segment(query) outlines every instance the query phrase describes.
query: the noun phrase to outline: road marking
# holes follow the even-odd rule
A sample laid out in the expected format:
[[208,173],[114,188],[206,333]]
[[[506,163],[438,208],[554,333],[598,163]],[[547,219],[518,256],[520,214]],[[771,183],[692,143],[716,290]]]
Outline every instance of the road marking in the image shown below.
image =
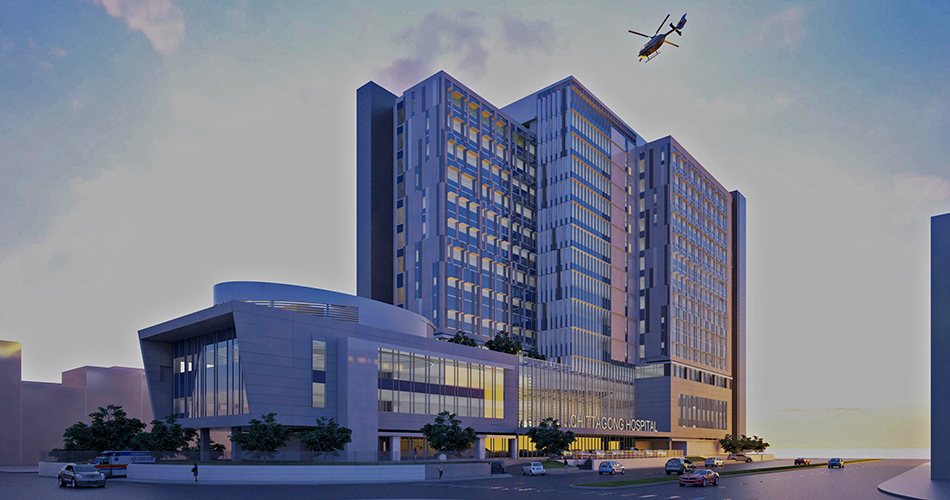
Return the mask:
[[644,495],[640,498],[650,498],[658,496],[654,494],[650,494],[648,495]]
[[629,494],[620,495],[623,497],[637,496],[639,494],[633,493]]

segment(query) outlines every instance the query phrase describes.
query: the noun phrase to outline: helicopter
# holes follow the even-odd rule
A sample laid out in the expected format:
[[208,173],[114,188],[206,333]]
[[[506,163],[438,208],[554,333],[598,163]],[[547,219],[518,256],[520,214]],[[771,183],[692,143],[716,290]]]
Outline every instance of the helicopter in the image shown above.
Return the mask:
[[651,39],[641,48],[639,55],[639,59],[644,62],[648,62],[654,57],[659,54],[658,49],[665,43],[678,47],[678,45],[664,39],[674,32],[682,37],[682,29],[686,23],[686,14],[683,15],[679,22],[675,25],[670,22],[671,31],[660,35],[660,30],[669,18],[669,13],[660,25],[652,37],[632,30],[627,30],[631,33]]

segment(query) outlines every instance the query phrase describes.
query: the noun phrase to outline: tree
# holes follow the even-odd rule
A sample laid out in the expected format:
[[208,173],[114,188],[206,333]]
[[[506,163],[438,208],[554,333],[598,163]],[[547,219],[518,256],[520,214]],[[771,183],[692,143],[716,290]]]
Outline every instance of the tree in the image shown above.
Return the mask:
[[520,342],[513,338],[505,331],[499,331],[492,340],[491,339],[485,343],[485,347],[493,351],[517,355],[522,349]]
[[473,347],[477,347],[477,342],[473,339],[467,336],[465,332],[459,330],[455,335],[446,341],[449,342],[469,346]]
[[298,437],[302,444],[309,450],[315,452],[327,453],[343,450],[346,444],[351,442],[352,429],[339,425],[334,419],[328,419],[321,417],[316,420],[317,426],[312,429],[298,433]]
[[764,451],[771,445],[758,436],[749,437],[743,434],[738,438],[732,435],[727,434],[724,438],[719,441],[721,449],[728,453],[741,453],[750,450],[760,452]]
[[169,454],[180,451],[184,451],[188,449],[190,441],[198,434],[196,429],[184,427],[177,422],[177,418],[173,415],[169,415],[163,420],[152,420],[150,432],[143,432],[136,436],[135,442],[138,448],[152,452],[152,455],[159,459],[164,458]]
[[531,349],[523,351],[521,354],[526,357],[531,358],[542,360],[547,360],[547,356],[539,352],[536,348],[532,347]]
[[68,428],[64,433],[64,449],[70,451],[79,450],[100,452],[110,450],[124,450],[137,449],[137,437],[147,425],[136,418],[129,418],[121,406],[111,404],[104,408],[100,406],[96,412],[89,414],[92,420],[89,425],[82,422],[77,423]]
[[272,412],[262,416],[263,420],[251,419],[249,429],[233,434],[229,440],[240,445],[242,449],[256,456],[263,456],[265,461],[269,456],[276,454],[277,450],[284,446],[292,433],[290,429],[276,422],[275,418],[276,414]]
[[421,432],[428,442],[429,446],[441,453],[450,452],[461,452],[469,449],[478,439],[476,432],[472,427],[460,428],[461,421],[456,418],[456,414],[444,410],[436,416],[435,421],[422,427]]
[[562,431],[557,419],[549,417],[542,420],[539,425],[528,430],[526,434],[534,444],[538,451],[548,456],[559,455],[569,448],[576,438],[572,431]]
[[760,453],[765,451],[771,444],[764,442],[763,438],[754,435],[747,443],[747,448]]

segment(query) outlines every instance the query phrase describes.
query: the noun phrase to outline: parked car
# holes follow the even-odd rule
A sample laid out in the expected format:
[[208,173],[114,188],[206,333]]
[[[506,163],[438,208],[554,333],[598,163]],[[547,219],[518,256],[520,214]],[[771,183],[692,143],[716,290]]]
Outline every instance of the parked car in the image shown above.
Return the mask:
[[721,458],[715,457],[710,457],[705,460],[705,466],[708,467],[719,467],[724,466],[724,462]]
[[617,473],[624,474],[624,466],[618,462],[612,461],[604,461],[600,463],[598,470],[599,475],[606,473],[613,475]]
[[845,466],[845,462],[840,458],[832,458],[828,460],[828,468],[842,468]]
[[593,450],[592,453],[592,457],[595,458],[604,458],[608,455],[605,451],[601,450]]
[[747,463],[751,463],[753,461],[752,458],[746,455],[733,453],[728,456],[728,460],[742,461]]
[[80,464],[70,463],[62,467],[58,474],[58,485],[62,487],[69,485],[75,488],[82,486],[95,486],[101,488],[105,487],[106,479],[105,475],[99,472],[94,466],[87,464]]
[[802,457],[801,457],[794,459],[794,465],[810,465],[810,459]]
[[696,485],[704,487],[708,484],[718,485],[719,478],[719,474],[711,470],[706,469],[704,470],[699,470],[679,476],[679,486]]
[[522,469],[523,475],[528,475],[533,476],[538,475],[545,476],[546,472],[541,462],[531,462],[524,465]]
[[684,458],[672,458],[665,463],[665,471],[667,475],[675,472],[681,475],[688,472],[695,470],[695,465],[690,461]]

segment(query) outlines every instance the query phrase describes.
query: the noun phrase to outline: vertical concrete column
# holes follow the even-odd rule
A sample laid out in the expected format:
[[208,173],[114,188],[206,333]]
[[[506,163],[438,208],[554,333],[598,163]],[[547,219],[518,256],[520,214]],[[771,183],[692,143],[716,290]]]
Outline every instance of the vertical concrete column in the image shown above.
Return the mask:
[[391,457],[391,460],[395,462],[401,461],[401,436],[390,436],[389,439],[389,445]]
[[200,440],[199,448],[200,450],[200,461],[210,461],[210,428],[202,428],[199,430]]
[[515,459],[519,458],[518,437],[509,439],[509,458]]
[[[241,462],[242,458],[242,451],[241,447],[238,443],[231,441],[231,462]],[[240,433],[242,427],[231,427],[231,435],[234,436]]]
[[0,340],[0,430],[0,465],[15,465],[36,463],[39,458],[37,451],[30,449],[25,452],[22,448],[21,367],[21,346],[20,342],[4,341]]
[[486,437],[479,437],[477,442],[475,444],[476,447],[475,452],[475,460],[485,460],[486,456],[485,452],[486,444]]

